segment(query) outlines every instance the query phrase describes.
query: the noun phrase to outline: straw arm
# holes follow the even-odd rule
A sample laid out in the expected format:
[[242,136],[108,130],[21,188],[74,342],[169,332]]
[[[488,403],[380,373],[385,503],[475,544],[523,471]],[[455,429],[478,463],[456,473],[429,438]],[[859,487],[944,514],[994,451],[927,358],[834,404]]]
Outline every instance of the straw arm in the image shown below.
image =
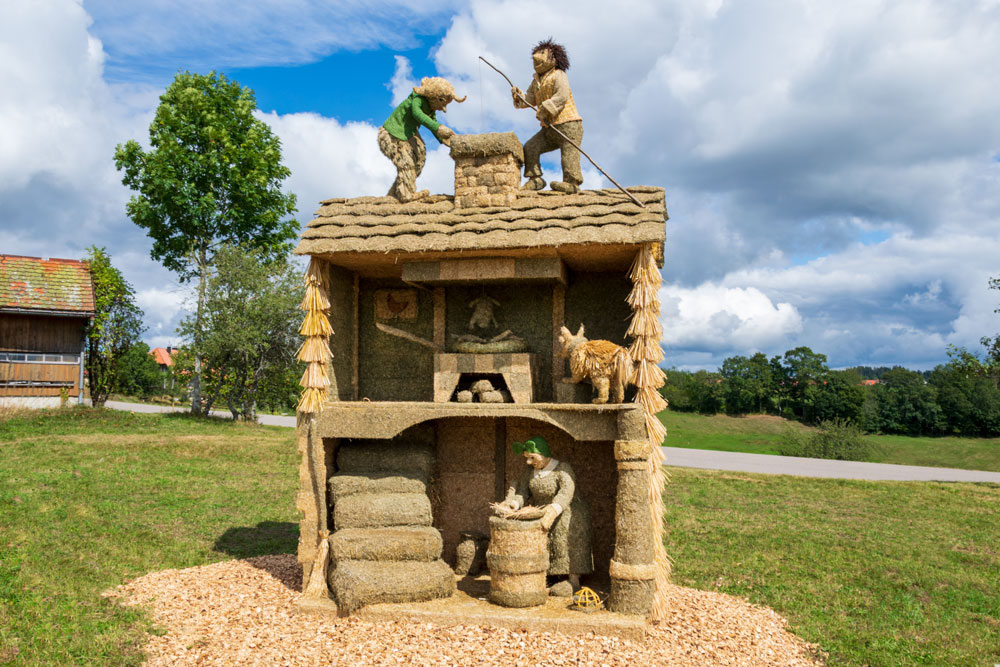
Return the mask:
[[[553,125],[547,125],[561,137],[573,146],[590,161],[592,165],[596,168],[612,183],[635,203],[641,208],[646,208],[633,194],[629,192],[622,186],[576,143],[564,134]],[[516,88],[509,77],[480,55],[480,59],[504,78],[512,88]],[[523,102],[530,108],[538,112],[537,106],[531,104],[523,95],[518,95]]]

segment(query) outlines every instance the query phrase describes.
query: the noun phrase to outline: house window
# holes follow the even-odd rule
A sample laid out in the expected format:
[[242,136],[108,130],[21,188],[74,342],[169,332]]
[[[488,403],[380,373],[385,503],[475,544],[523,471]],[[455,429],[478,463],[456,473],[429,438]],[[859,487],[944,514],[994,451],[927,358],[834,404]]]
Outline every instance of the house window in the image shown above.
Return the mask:
[[73,354],[48,354],[30,353],[0,352],[0,363],[28,363],[61,364],[75,365],[79,364],[80,359],[79,355]]

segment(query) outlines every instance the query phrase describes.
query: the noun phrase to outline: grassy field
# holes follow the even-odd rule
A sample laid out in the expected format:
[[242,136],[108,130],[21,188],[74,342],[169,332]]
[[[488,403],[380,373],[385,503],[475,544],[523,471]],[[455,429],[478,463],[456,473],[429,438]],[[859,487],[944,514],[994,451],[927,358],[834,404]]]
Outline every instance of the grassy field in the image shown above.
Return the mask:
[[[0,416],[0,664],[135,664],[141,661],[144,633],[157,631],[140,612],[100,599],[100,592],[145,572],[260,554],[294,552],[297,534],[293,497],[297,477],[293,431],[171,416],[87,410]],[[666,495],[666,538],[678,583],[741,595],[782,612],[799,635],[828,651],[833,664],[991,664],[1000,661],[1000,485],[851,482],[674,469]]]
[[[724,415],[704,415],[666,410],[658,416],[668,429],[667,446],[675,447],[768,454],[779,454],[778,446],[785,429],[809,430],[809,427],[774,416],[761,416],[731,417]],[[918,437],[874,435],[864,437],[875,445],[874,454],[866,460],[874,462],[926,466],[960,468],[1000,472],[1000,438]]]

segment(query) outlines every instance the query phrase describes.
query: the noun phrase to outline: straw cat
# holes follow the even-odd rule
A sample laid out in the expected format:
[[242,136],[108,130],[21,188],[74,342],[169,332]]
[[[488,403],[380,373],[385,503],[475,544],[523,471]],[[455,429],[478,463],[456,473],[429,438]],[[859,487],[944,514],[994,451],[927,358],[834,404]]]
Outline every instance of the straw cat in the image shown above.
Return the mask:
[[624,390],[633,373],[633,363],[626,349],[609,341],[603,340],[588,341],[584,336],[584,327],[582,323],[577,333],[573,334],[564,326],[560,329],[559,340],[562,347],[561,356],[569,358],[572,377],[563,379],[564,383],[577,383],[588,378],[597,391],[598,396],[592,402],[600,404],[609,402],[609,388],[612,403],[621,403],[624,399]]

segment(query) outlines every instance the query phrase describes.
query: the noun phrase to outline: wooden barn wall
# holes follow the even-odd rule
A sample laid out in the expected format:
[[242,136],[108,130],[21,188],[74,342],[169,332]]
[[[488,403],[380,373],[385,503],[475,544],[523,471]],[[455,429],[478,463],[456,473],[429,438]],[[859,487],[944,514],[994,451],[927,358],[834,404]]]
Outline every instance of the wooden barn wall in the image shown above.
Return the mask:
[[356,324],[354,320],[354,274],[346,269],[330,265],[329,278],[330,282],[329,297],[331,303],[330,320],[334,333],[330,341],[333,357],[331,363],[333,388],[336,392],[336,397],[343,401],[353,400],[354,386],[353,388],[354,332]]
[[450,350],[454,340],[452,334],[459,335],[470,333],[468,326],[472,310],[468,304],[484,293],[501,303],[494,310],[497,327],[486,332],[474,331],[476,335],[487,338],[507,330],[527,340],[528,351],[539,355],[538,384],[538,395],[547,401],[552,394],[552,322],[553,290],[551,284],[519,284],[478,285],[454,285],[446,287],[446,338]]
[[81,318],[54,316],[36,316],[12,314],[0,314],[0,351],[7,351],[64,354],[79,354],[81,349],[83,330],[87,320]]
[[412,288],[399,280],[381,279],[361,279],[359,287],[359,398],[375,401],[433,401],[433,351],[429,348],[383,332],[375,327],[375,292],[381,289],[413,289],[417,299],[417,316],[411,320],[397,318],[386,320],[386,324],[428,341],[433,339],[433,296],[429,290]]
[[626,345],[631,342],[624,337],[633,311],[626,301],[632,287],[631,282],[624,273],[583,273],[573,272],[566,291],[565,312],[565,325],[575,334],[581,323],[585,326],[585,336],[591,340],[602,339],[611,341],[620,345]]
[[[75,364],[15,363],[0,362],[0,383],[12,380],[22,381],[26,380],[31,381],[60,382],[69,383],[69,396],[77,396],[76,384],[79,377],[79,366]],[[0,386],[0,396],[60,396],[60,387],[17,386],[11,387]]]

